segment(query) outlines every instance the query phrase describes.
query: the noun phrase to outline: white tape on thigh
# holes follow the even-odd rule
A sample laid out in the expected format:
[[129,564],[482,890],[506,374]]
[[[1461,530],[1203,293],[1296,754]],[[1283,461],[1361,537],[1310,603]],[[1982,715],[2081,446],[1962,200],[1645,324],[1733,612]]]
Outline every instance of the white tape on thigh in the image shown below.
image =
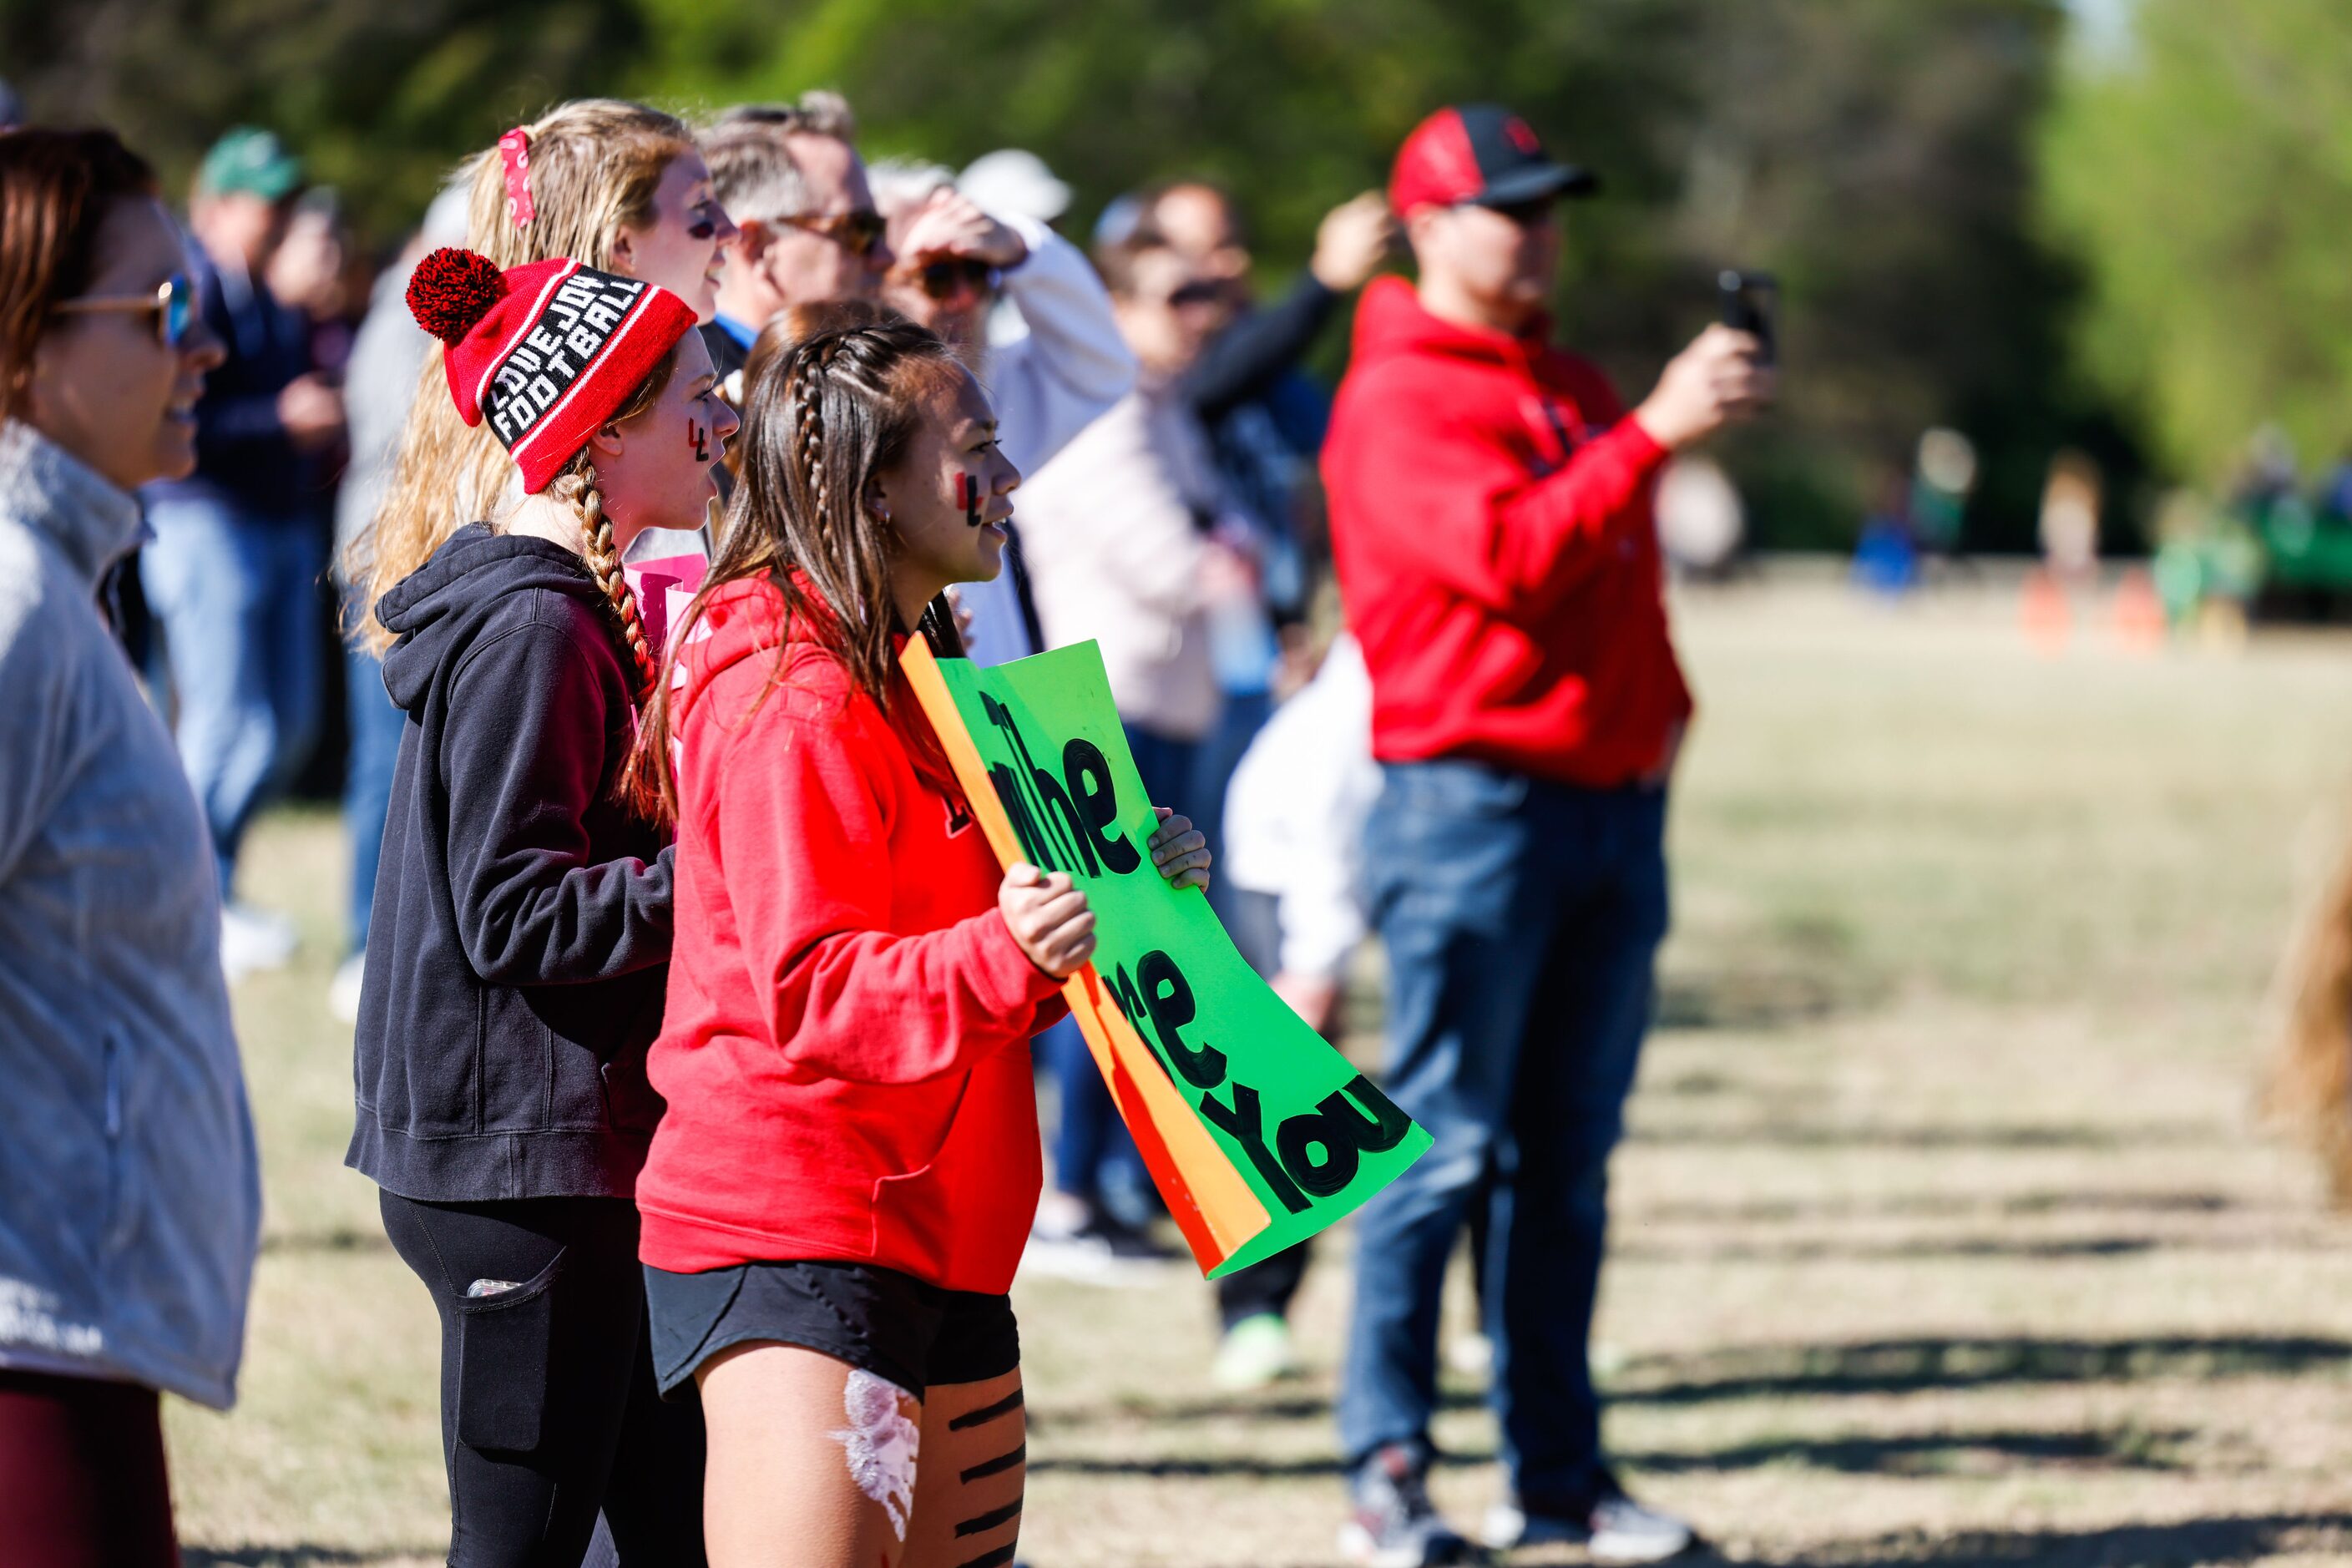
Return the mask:
[[851,1426],[827,1435],[845,1447],[849,1474],[862,1494],[884,1508],[898,1540],[903,1542],[911,1510],[919,1443],[919,1427],[904,1407],[914,1403],[911,1396],[894,1384],[861,1369],[852,1369],[845,1388],[845,1409]]

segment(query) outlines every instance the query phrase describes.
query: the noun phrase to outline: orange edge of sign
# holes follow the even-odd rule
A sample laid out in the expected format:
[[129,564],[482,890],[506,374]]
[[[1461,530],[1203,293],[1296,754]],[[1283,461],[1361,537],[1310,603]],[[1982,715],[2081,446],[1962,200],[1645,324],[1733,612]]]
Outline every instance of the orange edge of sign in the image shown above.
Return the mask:
[[[1131,1024],[1108,995],[1091,963],[1064,983],[1064,994],[1147,1165],[1204,1275],[1272,1223],[1267,1211],[1161,1068]],[[908,638],[900,659],[911,688],[932,726],[1000,864],[1008,867],[1024,858],[1023,849],[932,654],[921,638]]]

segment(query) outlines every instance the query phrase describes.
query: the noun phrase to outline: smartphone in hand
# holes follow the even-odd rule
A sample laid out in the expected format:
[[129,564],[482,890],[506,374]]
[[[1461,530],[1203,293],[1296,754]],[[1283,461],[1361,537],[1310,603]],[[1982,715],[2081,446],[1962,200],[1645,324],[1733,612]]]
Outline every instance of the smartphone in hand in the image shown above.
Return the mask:
[[1755,336],[1760,344],[1756,363],[1768,367],[1776,363],[1777,353],[1774,323],[1777,308],[1777,282],[1770,274],[1726,268],[1717,275],[1720,318],[1723,324]]

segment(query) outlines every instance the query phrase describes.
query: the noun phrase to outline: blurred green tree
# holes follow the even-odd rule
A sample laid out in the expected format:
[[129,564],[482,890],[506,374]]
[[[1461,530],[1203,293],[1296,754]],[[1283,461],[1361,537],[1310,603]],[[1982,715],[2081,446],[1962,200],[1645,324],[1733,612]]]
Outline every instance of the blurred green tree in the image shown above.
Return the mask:
[[306,158],[312,178],[338,188],[363,236],[378,244],[397,243],[460,156],[488,143],[505,127],[561,99],[611,89],[643,44],[641,16],[630,0],[528,0],[481,5],[466,0],[0,0],[0,69],[26,97],[32,116],[55,123],[109,123],[160,166],[170,192],[181,194],[213,138],[237,122],[269,126]]
[[1388,154],[1420,117],[1446,100],[1495,98],[1520,109],[1559,153],[1603,172],[1603,197],[1570,209],[1562,325],[1639,395],[1671,350],[1708,319],[1715,270],[1729,264],[1777,271],[1783,284],[1787,400],[1781,414],[1730,448],[1769,542],[1843,544],[1869,494],[1929,424],[1955,423],[1977,435],[1989,460],[1969,535],[1979,544],[2024,545],[2048,453],[2068,440],[2130,457],[2057,365],[2069,275],[2030,232],[2032,142],[2066,23],[2057,0],[837,0],[717,9],[696,0],[642,0],[648,51],[630,79],[643,92],[715,104],[834,84],[851,93],[875,149],[961,162],[1003,144],[1035,149],[1079,188],[1081,221],[1118,191],[1174,174],[1207,174],[1235,190],[1253,219],[1270,275],[1297,264],[1328,205],[1383,178]]
[[2089,283],[2074,334],[2084,363],[2113,398],[2142,417],[2160,462],[2177,478],[2213,483],[2225,478],[2260,423],[2276,420],[2307,459],[2337,456],[2352,439],[2352,10],[2335,0],[2137,0],[2128,32],[2110,46],[2070,59],[2042,140],[2047,221],[2055,242],[2078,251]]
[[1030,146],[1078,187],[1077,234],[1112,195],[1153,179],[1199,174],[1227,184],[1250,215],[1270,287],[1304,258],[1321,212],[1383,178],[1392,148],[1423,115],[1445,101],[1496,98],[1520,109],[1559,153],[1602,172],[1604,195],[1570,209],[1561,326],[1638,397],[1673,350],[1713,313],[1713,274],[1725,264],[1774,270],[1783,281],[1784,410],[1730,447],[1766,542],[1842,544],[1868,497],[1929,423],[1958,424],[1985,448],[1987,479],[1969,531],[1979,544],[2024,543],[2047,453],[2099,416],[2061,367],[2069,275],[2032,233],[2033,142],[2066,27],[2060,0],[522,0],[489,7],[446,0],[0,0],[0,59],[42,117],[109,120],[182,180],[213,134],[238,120],[273,125],[304,151],[379,244],[414,219],[453,160],[553,100],[597,91],[636,95],[694,113],[826,84],[851,96],[870,151],[962,162],[1000,145]]

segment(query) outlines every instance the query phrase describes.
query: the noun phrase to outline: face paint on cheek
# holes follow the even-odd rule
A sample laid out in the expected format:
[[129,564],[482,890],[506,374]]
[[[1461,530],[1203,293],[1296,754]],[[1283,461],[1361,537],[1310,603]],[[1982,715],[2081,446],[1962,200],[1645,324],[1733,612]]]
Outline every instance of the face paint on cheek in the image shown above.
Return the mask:
[[976,479],[969,473],[957,474],[958,501],[964,510],[967,526],[975,529],[982,526],[984,521],[982,514],[981,488]]
[[697,460],[707,463],[709,459],[708,429],[690,416],[688,422],[688,437],[689,445]]

